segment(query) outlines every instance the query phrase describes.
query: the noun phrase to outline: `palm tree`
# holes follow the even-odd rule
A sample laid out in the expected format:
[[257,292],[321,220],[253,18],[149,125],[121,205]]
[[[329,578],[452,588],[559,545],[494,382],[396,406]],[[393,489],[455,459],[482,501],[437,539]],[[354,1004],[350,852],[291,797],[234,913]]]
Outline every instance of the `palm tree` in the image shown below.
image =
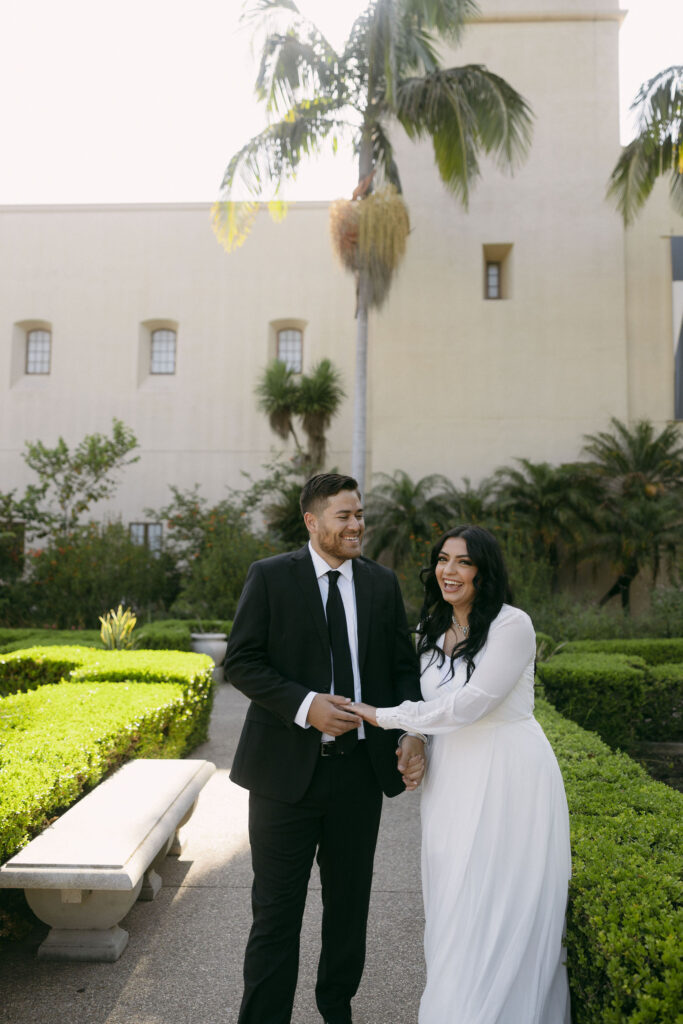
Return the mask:
[[415,481],[404,471],[398,470],[392,475],[382,473],[376,474],[378,482],[367,495],[366,516],[368,523],[368,535],[365,547],[369,556],[375,558],[383,555],[396,568],[414,551],[415,542],[428,541],[448,527],[451,517],[450,499],[452,486],[444,476],[432,474]]
[[[475,0],[372,0],[354,24],[343,50],[338,54],[317,27],[302,16],[293,0],[257,0],[250,15],[258,22],[275,18],[267,27],[255,89],[273,121],[231,157],[223,180],[221,200],[214,207],[214,230],[228,250],[242,243],[256,214],[257,202],[234,203],[240,184],[255,199],[295,175],[302,159],[320,153],[326,145],[350,142],[358,158],[358,185],[350,206],[350,230],[344,234],[349,265],[356,275],[357,336],[352,471],[363,487],[365,477],[368,310],[383,301],[405,246],[408,220],[400,199],[401,183],[389,132],[398,122],[412,140],[431,137],[437,169],[448,189],[467,207],[470,192],[480,173],[480,155],[492,155],[501,167],[511,170],[525,154],[530,141],[531,113],[525,101],[507,82],[480,65],[446,68],[439,61],[437,45],[458,43],[466,21],[478,13]],[[388,240],[384,238],[385,213],[393,228]],[[380,202],[369,203],[375,190],[381,191]]]
[[585,476],[581,476],[576,467],[570,464],[553,466],[546,462],[535,463],[527,459],[515,459],[520,468],[504,467],[496,471],[497,487],[497,512],[500,518],[507,521],[506,525],[522,530],[539,556],[545,559],[550,567],[552,590],[558,590],[562,545],[576,552],[582,525],[591,520],[595,487],[589,489]]
[[597,539],[593,547],[609,554],[618,574],[616,581],[599,601],[601,605],[618,595],[625,613],[630,609],[630,586],[644,564],[649,564],[656,580],[662,556],[674,554],[683,529],[683,443],[675,425],[669,424],[658,435],[650,422],[642,420],[630,427],[613,417],[612,430],[586,436],[585,452],[591,457],[587,467],[600,487],[600,500],[596,514]]
[[631,223],[648,198],[658,177],[669,174],[670,196],[675,209],[683,215],[683,66],[672,66],[656,75],[642,85],[631,106],[631,110],[639,110],[638,134],[635,139],[624,148],[612,172],[608,186],[608,195],[615,201],[626,225]]
[[[255,389],[260,409],[268,415],[271,428],[282,440],[287,440],[290,436],[294,439],[299,463],[307,475],[320,469],[324,464],[326,453],[326,432],[345,395],[339,372],[328,359],[324,359],[314,366],[309,375],[298,375],[277,358],[266,367]],[[307,450],[303,449],[294,426],[294,419],[298,415],[307,441]]]

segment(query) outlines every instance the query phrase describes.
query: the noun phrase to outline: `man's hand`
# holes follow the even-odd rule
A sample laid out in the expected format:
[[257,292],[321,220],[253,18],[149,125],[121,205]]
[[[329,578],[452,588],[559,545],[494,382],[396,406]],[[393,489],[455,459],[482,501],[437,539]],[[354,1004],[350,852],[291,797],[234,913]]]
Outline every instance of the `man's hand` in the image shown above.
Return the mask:
[[424,753],[424,742],[416,736],[405,735],[401,740],[396,752],[398,761],[397,766],[399,771],[402,775],[406,790],[413,790],[417,788],[423,779],[426,765]]
[[334,736],[339,736],[359,726],[362,722],[359,717],[346,708],[351,704],[350,698],[327,693],[319,693],[313,698],[307,714],[307,721],[315,728],[324,733]]

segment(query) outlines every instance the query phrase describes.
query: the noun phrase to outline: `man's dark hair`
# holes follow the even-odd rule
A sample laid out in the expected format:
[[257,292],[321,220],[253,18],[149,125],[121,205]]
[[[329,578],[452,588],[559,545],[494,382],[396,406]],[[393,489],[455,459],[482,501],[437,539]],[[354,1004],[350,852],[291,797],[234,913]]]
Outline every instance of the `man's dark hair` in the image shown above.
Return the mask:
[[321,473],[313,476],[303,486],[300,497],[300,506],[302,513],[311,512],[318,515],[329,498],[343,491],[356,491],[360,498],[360,490],[357,481],[351,476],[332,473]]

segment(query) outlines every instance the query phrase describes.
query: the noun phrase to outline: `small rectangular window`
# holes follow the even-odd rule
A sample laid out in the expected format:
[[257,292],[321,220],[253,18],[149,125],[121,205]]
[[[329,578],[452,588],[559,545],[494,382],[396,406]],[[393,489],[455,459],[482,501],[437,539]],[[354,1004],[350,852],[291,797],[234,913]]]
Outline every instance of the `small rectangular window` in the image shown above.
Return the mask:
[[174,374],[176,369],[176,332],[168,329],[160,329],[152,332],[151,342],[150,374]]
[[297,329],[284,329],[277,332],[277,359],[285,364],[289,370],[295,373],[302,373],[302,331]]
[[155,554],[160,554],[162,547],[162,537],[163,529],[161,523],[153,523],[135,522],[130,524],[129,529],[129,534],[132,542],[141,546],[145,546]]
[[487,262],[486,267],[486,299],[497,299],[501,297],[500,286],[500,274],[501,268],[499,262]]
[[51,361],[51,334],[48,330],[37,329],[28,331],[26,337],[26,374],[49,374]]
[[483,245],[483,270],[484,274],[483,291],[484,300],[507,300],[511,298],[512,292],[512,243],[488,243]]

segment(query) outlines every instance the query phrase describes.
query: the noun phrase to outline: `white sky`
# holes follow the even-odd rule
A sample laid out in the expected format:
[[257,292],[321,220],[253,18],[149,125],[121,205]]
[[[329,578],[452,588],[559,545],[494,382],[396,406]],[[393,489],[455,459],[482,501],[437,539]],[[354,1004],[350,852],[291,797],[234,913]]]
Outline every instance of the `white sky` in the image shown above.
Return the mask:
[[[2,53],[0,60],[0,204],[211,201],[216,197],[225,165],[234,151],[265,125],[265,116],[253,98],[254,67],[250,53],[250,33],[237,27],[242,0],[61,0],[3,0]],[[630,137],[627,110],[641,82],[672,64],[683,64],[683,0],[622,0],[629,13],[620,32],[620,84],[623,143]],[[355,183],[351,162],[341,160],[299,175],[296,194],[299,198],[329,198],[351,192]],[[300,8],[312,16],[334,44],[340,45],[365,0],[301,0]]]

